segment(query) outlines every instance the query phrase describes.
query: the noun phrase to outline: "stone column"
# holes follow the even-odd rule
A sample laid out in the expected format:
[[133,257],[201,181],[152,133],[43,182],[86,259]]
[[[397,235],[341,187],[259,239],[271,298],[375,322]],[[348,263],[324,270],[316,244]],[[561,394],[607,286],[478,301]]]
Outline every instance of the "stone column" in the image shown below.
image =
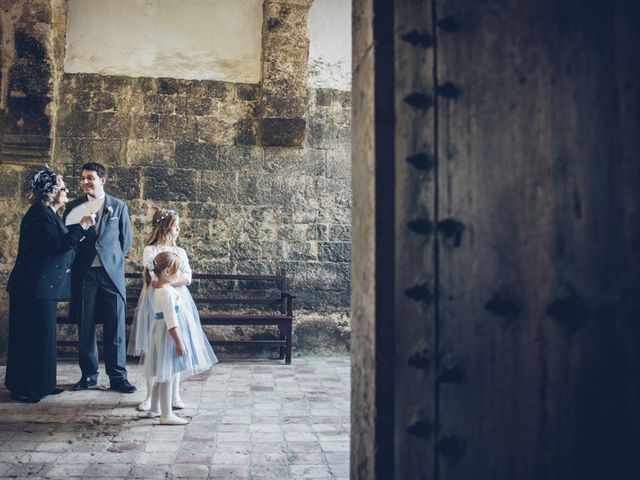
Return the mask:
[[301,146],[305,137],[306,128],[305,109],[307,86],[307,76],[309,48],[308,23],[309,10],[313,0],[264,0],[262,42],[261,114],[258,127],[262,145],[269,146]]
[[0,0],[1,15],[0,34],[0,133],[0,160],[4,163],[31,163],[40,165],[47,161],[49,157],[52,122],[51,114],[56,110],[51,106],[62,69],[66,4],[63,0]]

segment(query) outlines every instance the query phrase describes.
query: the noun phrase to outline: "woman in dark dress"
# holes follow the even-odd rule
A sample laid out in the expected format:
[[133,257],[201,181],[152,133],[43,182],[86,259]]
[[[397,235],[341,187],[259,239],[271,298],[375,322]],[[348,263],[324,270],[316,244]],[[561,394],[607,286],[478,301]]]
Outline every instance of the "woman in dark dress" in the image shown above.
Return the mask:
[[15,265],[10,275],[7,287],[9,294],[9,341],[5,384],[13,399],[22,402],[35,403],[47,395],[60,393],[62,390],[56,388],[56,317],[57,301],[69,298],[70,291],[70,267],[73,259],[75,246],[84,239],[86,229],[94,223],[94,218],[89,214],[78,224],[66,227],[56,212],[67,200],[67,189],[61,176],[46,169],[34,174],[29,182],[30,190],[29,197],[32,203],[21,223],[18,253]]

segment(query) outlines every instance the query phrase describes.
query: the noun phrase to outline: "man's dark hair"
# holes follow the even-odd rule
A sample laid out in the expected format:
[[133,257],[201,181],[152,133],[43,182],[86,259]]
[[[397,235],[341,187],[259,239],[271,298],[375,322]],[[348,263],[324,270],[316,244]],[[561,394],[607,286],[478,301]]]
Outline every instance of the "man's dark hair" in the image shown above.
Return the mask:
[[95,162],[90,162],[83,165],[81,170],[88,170],[96,172],[100,178],[105,178],[106,176],[106,169],[102,164]]

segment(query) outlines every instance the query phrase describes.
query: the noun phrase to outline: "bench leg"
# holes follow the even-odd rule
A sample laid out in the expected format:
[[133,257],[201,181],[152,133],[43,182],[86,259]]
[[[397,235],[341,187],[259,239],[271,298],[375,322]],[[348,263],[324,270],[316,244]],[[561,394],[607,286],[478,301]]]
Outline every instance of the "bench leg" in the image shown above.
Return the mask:
[[[282,340],[286,340],[286,326],[285,326],[281,324],[278,327],[279,335],[279,339]],[[285,353],[286,347],[284,346],[280,346],[279,349],[279,359],[281,360],[285,358]]]
[[290,322],[286,327],[286,351],[285,364],[291,364],[292,350],[292,325]]

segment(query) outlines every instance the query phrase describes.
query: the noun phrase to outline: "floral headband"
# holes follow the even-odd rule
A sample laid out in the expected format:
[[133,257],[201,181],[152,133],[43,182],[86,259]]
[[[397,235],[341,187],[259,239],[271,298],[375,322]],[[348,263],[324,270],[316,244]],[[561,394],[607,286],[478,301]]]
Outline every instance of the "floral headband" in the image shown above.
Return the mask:
[[57,185],[57,175],[49,170],[41,170],[37,171],[29,181],[29,184],[33,192],[40,197],[52,192]]
[[177,215],[175,211],[173,210],[165,210],[165,212],[161,217],[156,219],[155,222],[156,225],[159,224],[167,218],[168,216],[173,215]]

